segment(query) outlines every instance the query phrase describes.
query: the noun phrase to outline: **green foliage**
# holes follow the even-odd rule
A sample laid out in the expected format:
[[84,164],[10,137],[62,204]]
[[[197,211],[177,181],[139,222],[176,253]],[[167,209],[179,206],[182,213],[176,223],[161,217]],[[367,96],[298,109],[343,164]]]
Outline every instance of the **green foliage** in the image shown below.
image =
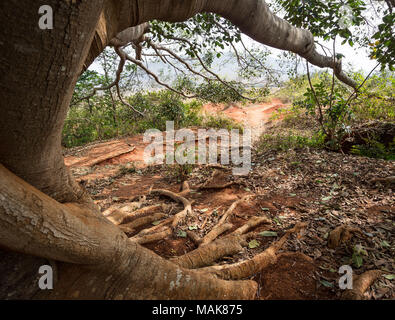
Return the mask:
[[[295,26],[304,28],[310,30],[314,36],[327,40],[339,37],[343,39],[343,44],[347,42],[352,47],[356,42],[361,46],[368,47],[368,43],[371,48],[371,55],[372,59],[376,59],[380,62],[383,69],[386,67],[393,71],[395,59],[394,19],[395,15],[390,8],[377,10],[372,8],[375,4],[360,0],[333,0],[329,1],[313,0],[306,1],[292,0],[273,0],[273,6],[276,11],[285,11],[285,19]],[[374,10],[376,15],[380,15],[381,22],[373,21],[368,24],[372,25],[377,25],[376,31],[372,36],[368,28],[363,28],[368,20],[369,10]]]
[[[360,93],[357,98],[353,101],[351,106],[357,120],[369,120],[373,119],[378,120],[395,121],[395,76],[394,72],[384,70],[372,75],[360,90]],[[359,81],[363,81],[364,76],[359,72],[354,74],[354,77]]]
[[301,1],[297,0],[276,0],[275,2],[283,8],[286,12],[285,19],[295,26],[304,28],[309,30],[316,36],[321,37],[326,40],[332,39],[336,36],[340,36],[346,41],[352,41],[355,37],[347,26],[343,26],[344,13],[343,9],[347,5],[350,10],[353,17],[350,21],[347,21],[350,26],[360,26],[364,21],[362,17],[362,12],[366,9],[364,1],[358,0],[349,0],[345,1],[341,0],[322,1],[318,0]]
[[226,20],[217,15],[209,13],[202,13],[197,15],[184,22],[171,23],[159,21],[150,22],[152,26],[151,31],[154,40],[161,42],[174,39],[176,37],[181,37],[187,39],[192,46],[185,42],[179,44],[179,51],[193,58],[198,54],[208,55],[205,62],[210,66],[210,61],[214,56],[219,57],[222,55],[222,51],[233,42],[239,42],[241,38],[241,34],[238,28]]
[[[350,94],[347,88],[337,81],[333,82],[333,76],[325,72],[314,73],[311,77],[311,81],[314,92],[310,87],[309,82],[306,76],[294,78],[285,83],[282,89],[276,92],[275,96],[284,99],[289,95],[294,107],[277,110],[270,120],[282,119],[282,127],[297,129],[296,132],[286,134],[282,133],[275,135],[267,135],[263,137],[261,143],[274,149],[284,150],[301,146],[305,143],[310,146],[324,147],[336,150],[340,147],[340,143],[346,135],[352,131],[353,126],[371,120],[391,122],[395,120],[394,96],[395,88],[394,72],[384,70],[371,75],[360,89],[356,98],[349,100]],[[373,137],[369,137],[364,144],[354,146],[350,152],[363,156],[392,160],[394,156],[394,144],[385,145]],[[364,81],[366,76],[359,72],[353,72],[352,77],[360,83]],[[313,141],[304,141],[315,136],[321,138]],[[303,128],[313,128],[312,132],[303,132]]]
[[263,134],[260,139],[257,145],[257,152],[263,152],[272,150],[279,151],[287,151],[291,149],[299,149],[303,148],[307,146],[313,148],[321,148],[324,146],[324,142],[325,136],[319,133],[310,136],[294,130],[289,130],[288,132],[284,132],[272,134]]
[[180,99],[179,96],[170,91],[164,90],[156,92],[144,93],[139,92],[127,99],[129,104],[139,111],[144,112],[144,117],[139,116],[129,107],[124,105],[118,101],[113,102],[109,95],[104,95],[96,97],[89,103],[85,101],[70,109],[64,126],[62,144],[66,147],[70,147],[82,145],[97,140],[103,140],[119,136],[133,134],[142,133],[149,129],[155,128],[164,131],[166,128],[166,121],[174,121],[176,129],[182,127],[201,124],[202,120],[199,113],[202,104],[196,101],[185,102]]
[[239,94],[243,94],[244,90],[240,83],[234,81],[230,82],[231,87],[228,86],[220,82],[216,81],[212,81],[209,83],[205,83],[207,82],[201,84],[196,88],[196,92],[200,99],[204,101],[215,103],[230,103],[242,100],[241,99]]
[[215,115],[210,115],[203,119],[202,126],[206,128],[221,129],[225,129],[229,131],[233,129],[238,129],[241,134],[243,132],[243,128],[240,124],[229,118],[223,115],[219,114]]
[[392,71],[394,71],[395,59],[395,49],[394,32],[394,28],[395,12],[390,12],[390,10],[387,10],[385,15],[383,18],[382,23],[378,25],[378,31],[371,37],[377,41],[373,44],[371,44],[372,49],[371,54],[372,59],[376,59],[380,62],[383,67],[387,66]]
[[382,143],[374,139],[364,139],[365,144],[361,145],[354,145],[351,150],[351,154],[352,153],[356,155],[387,160],[395,160],[395,137],[388,147],[387,147]]
[[337,149],[340,140],[348,130],[347,124],[351,119],[352,115],[352,111],[349,104],[350,101],[345,87],[337,82],[328,72],[322,72],[319,77],[319,81],[308,88],[304,95],[304,100],[294,101],[294,106],[305,109],[306,113],[316,118],[321,130],[328,138],[327,145],[332,149]]

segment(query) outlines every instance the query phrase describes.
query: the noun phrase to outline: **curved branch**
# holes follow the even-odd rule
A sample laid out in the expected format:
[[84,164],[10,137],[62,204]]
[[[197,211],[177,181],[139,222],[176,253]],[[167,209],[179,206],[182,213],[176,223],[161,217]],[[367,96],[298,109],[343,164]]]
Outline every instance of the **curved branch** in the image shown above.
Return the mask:
[[195,95],[189,96],[184,93],[173,88],[160,80],[158,76],[152,72],[140,61],[133,58],[129,55],[126,53],[122,51],[125,55],[127,60],[131,61],[142,69],[149,75],[154,78],[154,79],[157,83],[178,94],[186,98],[193,98],[198,97]]
[[322,68],[328,67],[334,70],[336,76],[339,80],[355,89],[357,88],[357,83],[346,75],[343,71],[341,59],[336,59],[319,54],[316,49],[313,36],[310,31],[294,27],[288,22],[278,17],[272,13],[265,1],[261,0],[250,0],[240,1],[234,0],[228,1],[225,6],[223,1],[217,0],[215,1],[206,1],[205,11],[216,13],[221,15],[240,28],[241,31],[255,40],[263,44],[279,49],[293,52],[304,58],[312,64]]

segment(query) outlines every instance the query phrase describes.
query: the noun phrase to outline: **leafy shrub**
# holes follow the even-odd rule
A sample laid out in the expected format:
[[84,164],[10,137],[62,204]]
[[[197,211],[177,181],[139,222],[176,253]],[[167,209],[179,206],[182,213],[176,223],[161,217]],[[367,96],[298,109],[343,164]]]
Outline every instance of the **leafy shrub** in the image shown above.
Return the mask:
[[312,136],[304,135],[294,132],[291,130],[285,133],[269,134],[263,134],[260,138],[257,144],[257,151],[262,152],[274,150],[277,151],[287,151],[291,149],[298,149],[306,147],[306,146],[314,148],[323,148],[325,136],[321,134],[316,134]]
[[244,94],[245,90],[240,83],[234,81],[230,82],[231,86],[236,89],[233,89],[220,82],[216,81],[212,81],[209,83],[205,83],[207,82],[201,84],[196,88],[196,92],[200,99],[204,101],[215,103],[231,103],[243,100],[239,94]]
[[364,139],[367,144],[361,145],[354,145],[351,150],[351,153],[356,155],[387,160],[395,160],[395,137],[388,147],[384,144],[374,139]]
[[219,114],[217,115],[210,115],[205,118],[202,125],[206,128],[221,129],[231,130],[234,129],[238,129],[241,134],[243,132],[243,128],[240,124],[229,118],[223,115]]

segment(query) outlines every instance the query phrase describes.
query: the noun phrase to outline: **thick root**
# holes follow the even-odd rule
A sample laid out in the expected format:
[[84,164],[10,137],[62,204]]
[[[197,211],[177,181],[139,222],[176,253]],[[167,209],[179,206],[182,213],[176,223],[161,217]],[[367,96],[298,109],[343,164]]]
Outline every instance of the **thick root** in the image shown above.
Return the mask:
[[209,232],[201,241],[201,245],[206,245],[213,241],[214,240],[220,235],[231,229],[233,226],[233,225],[229,223],[226,223],[218,225]]
[[137,219],[147,215],[164,211],[163,205],[151,205],[153,206],[148,206],[131,212],[123,219],[121,224],[126,224],[131,222]]
[[155,213],[155,214],[137,219],[129,223],[125,224],[119,225],[120,229],[127,234],[135,232],[135,229],[148,224],[162,219],[166,217],[167,215],[163,213]]
[[130,238],[129,239],[139,244],[144,244],[153,242],[164,239],[165,238],[171,235],[172,235],[172,229],[168,227],[167,226],[164,230],[153,234],[150,234],[142,236],[137,236]]
[[144,229],[139,232],[136,236],[141,237],[146,235],[155,233],[159,231],[169,224],[173,221],[174,217],[170,217],[162,221],[159,225],[155,226],[152,227],[148,229]]
[[[187,215],[192,213],[192,207],[191,202],[184,197],[168,190],[158,189],[154,190],[152,190],[151,193],[155,193],[166,196],[172,199],[177,202],[181,203],[184,205],[184,209],[180,212],[175,215],[173,220],[172,223],[173,228],[177,226],[180,222],[184,220]],[[188,189],[183,191],[184,193],[184,191],[189,194],[190,190],[188,185]]]
[[349,290],[346,290],[342,295],[342,299],[349,300],[363,300],[363,296],[366,291],[378,278],[384,274],[384,272],[380,270],[372,270],[364,273],[358,276],[356,276],[353,282],[353,289]]
[[239,228],[234,231],[233,234],[238,235],[240,235],[245,233],[251,229],[265,223],[270,224],[271,222],[271,220],[265,217],[252,217],[248,222]]
[[191,269],[201,268],[212,265],[216,261],[221,258],[225,256],[232,255],[239,253],[242,249],[242,244],[244,241],[244,237],[234,236],[227,236],[210,243],[202,246],[182,256],[171,259],[171,261],[180,266],[184,268]]
[[121,224],[125,218],[129,215],[130,215],[130,211],[133,211],[141,208],[142,204],[141,202],[131,202],[133,203],[129,203],[127,206],[120,208],[112,207],[103,212],[103,215],[114,224],[117,225]]
[[223,215],[219,221],[218,224],[222,224],[226,222],[229,217],[233,214],[233,212],[239,204],[249,199],[250,197],[251,196],[246,196],[241,199],[234,202]]
[[140,197],[139,201],[127,203],[122,205],[123,206],[113,206],[103,212],[103,215],[109,220],[116,225],[120,224],[125,223],[125,219],[129,216],[133,216],[135,211],[141,208],[141,206],[146,202],[146,198],[147,197],[144,196]]
[[260,270],[277,261],[277,257],[276,253],[285,243],[290,235],[290,234],[299,232],[302,229],[306,227],[306,223],[299,223],[293,228],[287,231],[285,235],[278,241],[273,244],[263,252],[257,255],[253,258],[249,260],[230,265],[216,266],[208,267],[199,269],[201,272],[213,274],[222,279],[233,280],[237,280],[247,278],[259,272]]

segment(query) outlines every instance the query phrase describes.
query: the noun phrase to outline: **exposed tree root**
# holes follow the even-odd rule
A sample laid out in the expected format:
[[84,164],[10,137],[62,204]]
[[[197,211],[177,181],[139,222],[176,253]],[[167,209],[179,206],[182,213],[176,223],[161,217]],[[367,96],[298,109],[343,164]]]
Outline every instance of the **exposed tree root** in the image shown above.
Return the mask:
[[352,238],[354,233],[361,233],[360,229],[347,226],[338,226],[331,232],[330,233],[328,239],[328,246],[329,248],[334,249],[338,247],[343,243],[348,242]]
[[[254,217],[247,222],[246,227],[241,227],[237,229],[229,235],[220,239],[215,240],[210,237],[206,239],[207,235],[203,240],[197,237],[197,235],[191,232],[188,233],[195,243],[200,246],[200,247],[182,256],[172,259],[173,262],[185,268],[192,269],[199,268],[212,265],[217,260],[226,256],[230,256],[236,254],[242,250],[242,247],[247,245],[246,239],[254,235],[254,233],[244,234],[246,232],[250,229],[262,223],[270,222],[267,218],[261,217]],[[232,224],[224,224],[221,226],[229,226],[225,228],[232,227]]]
[[[151,193],[155,193],[166,196],[184,205],[184,209],[180,212],[175,215],[173,220],[172,223],[173,228],[177,226],[180,222],[184,220],[187,215],[192,213],[192,209],[191,202],[184,197],[168,190],[158,189],[156,189],[151,191]],[[189,187],[188,189],[183,191],[184,193],[184,191],[189,193]]]
[[237,280],[247,278],[257,273],[262,269],[271,264],[277,262],[277,257],[276,253],[285,243],[290,235],[290,234],[299,232],[302,229],[306,227],[306,223],[299,223],[293,228],[287,231],[283,237],[261,253],[257,255],[253,258],[249,260],[229,265],[206,267],[198,270],[205,273],[210,273],[215,275],[220,278],[230,280]]
[[245,233],[251,229],[255,227],[264,223],[266,223],[270,224],[271,222],[271,220],[265,217],[252,217],[248,222],[234,231],[233,234],[238,235],[244,234]]
[[[111,213],[107,214],[104,213],[105,217],[113,223],[113,224],[118,225],[122,224],[125,218],[126,218],[132,213],[129,213],[131,212],[121,208],[119,209],[111,209]],[[134,206],[129,205],[127,209],[134,208],[134,210],[138,209],[141,207],[142,203],[134,202],[136,203],[132,203],[133,205]]]
[[173,232],[171,228],[167,227],[165,227],[164,230],[156,233],[141,236],[137,236],[130,238],[130,240],[138,243],[139,244],[144,244],[153,242],[164,239],[165,238],[171,235],[172,235]]
[[160,220],[166,217],[167,215],[163,213],[156,213],[152,215],[139,218],[129,223],[125,224],[119,225],[120,229],[127,234],[132,233],[134,233],[136,228],[140,227],[147,224]]
[[195,233],[191,231],[187,231],[187,236],[193,241],[195,245],[200,246],[201,242],[202,239]]
[[164,226],[166,226],[171,223],[174,219],[174,217],[170,217],[162,221],[159,225],[151,227],[151,228],[142,230],[135,236],[133,237],[141,237],[146,235],[155,233],[163,229]]
[[384,272],[380,270],[372,270],[364,273],[358,276],[354,277],[353,285],[353,289],[347,290],[342,294],[342,299],[349,300],[363,300],[363,296],[366,291],[380,276],[384,274]]
[[230,223],[224,223],[218,225],[209,232],[201,241],[201,245],[206,245],[216,239],[218,236],[231,229],[234,226]]
[[134,147],[130,148],[126,149],[128,150],[122,150],[108,154],[102,156],[97,158],[89,163],[90,168],[91,167],[97,165],[101,163],[119,156],[133,152],[136,148]]
[[222,174],[222,172],[218,170],[214,170],[214,171],[212,174],[211,178],[200,186],[199,186],[198,190],[202,190],[219,189],[225,189],[237,183],[233,181],[225,183],[219,184],[215,182],[216,178]]
[[246,196],[241,199],[234,202],[222,216],[218,223],[219,225],[225,223],[229,217],[230,216],[231,216],[233,212],[239,204],[249,199],[250,197],[251,196]]
[[206,245],[203,245],[196,249],[182,256],[171,259],[171,261],[182,267],[189,269],[194,269],[212,265],[216,261],[221,258],[228,255],[232,255],[236,254],[242,250],[242,244],[240,244],[244,241],[244,237],[232,235],[231,236],[227,236],[210,243]]
[[164,211],[164,206],[159,204],[160,205],[156,205],[148,206],[132,212],[130,213],[123,219],[121,224],[124,224],[129,223],[139,218],[140,218],[149,214],[157,213],[159,211]]

